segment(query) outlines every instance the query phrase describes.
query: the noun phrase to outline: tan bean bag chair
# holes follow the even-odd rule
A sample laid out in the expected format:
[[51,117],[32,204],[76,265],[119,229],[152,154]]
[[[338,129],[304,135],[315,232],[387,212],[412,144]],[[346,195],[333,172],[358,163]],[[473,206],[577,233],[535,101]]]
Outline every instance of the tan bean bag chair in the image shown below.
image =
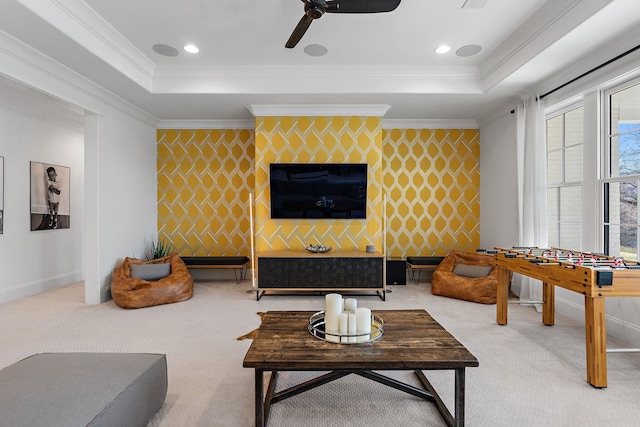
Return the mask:
[[497,291],[497,270],[493,256],[482,253],[473,253],[451,250],[433,273],[431,287],[433,294],[484,304],[495,304]]
[[[114,302],[122,308],[140,308],[189,300],[193,296],[194,281],[185,264],[177,253],[173,253],[167,256],[150,261],[145,261],[128,257],[118,266],[114,272],[111,285],[111,292]],[[156,270],[165,268],[165,272],[159,272]],[[165,274],[169,274],[164,277],[157,277]]]

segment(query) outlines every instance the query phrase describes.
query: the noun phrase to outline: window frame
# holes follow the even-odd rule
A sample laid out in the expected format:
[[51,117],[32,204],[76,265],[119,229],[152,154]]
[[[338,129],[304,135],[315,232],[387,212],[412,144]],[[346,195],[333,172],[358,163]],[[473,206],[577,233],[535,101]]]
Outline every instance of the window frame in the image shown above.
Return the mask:
[[[611,256],[610,235],[611,227],[610,216],[611,212],[609,200],[611,196],[610,189],[610,184],[621,183],[636,180],[640,185],[640,173],[627,175],[612,176],[612,170],[611,139],[619,137],[620,134],[616,128],[615,135],[612,131],[611,97],[615,94],[636,86],[640,85],[640,77],[636,77],[605,88],[601,90],[603,101],[601,115],[603,123],[602,130],[602,136],[600,140],[600,154],[601,160],[599,169],[600,173],[598,180],[598,184],[601,191],[602,212],[600,229],[603,240],[602,244],[603,252]],[[640,238],[636,238],[636,255],[640,260]],[[640,235],[640,216],[636,221],[637,235]],[[640,209],[640,199],[636,203]],[[622,222],[618,226],[623,227]]]
[[[547,221],[549,241],[556,241],[558,246],[562,246],[562,224],[578,224],[580,231],[579,235],[580,241],[578,248],[582,247],[582,237],[583,217],[581,207],[580,208],[580,222],[563,221],[561,214],[562,203],[561,194],[563,188],[578,188],[582,194],[584,182],[584,169],[581,181],[566,181],[566,152],[567,148],[582,146],[582,162],[584,162],[584,153],[585,145],[583,132],[582,140],[580,144],[566,145],[566,114],[578,109],[582,109],[583,131],[584,133],[584,120],[585,108],[582,98],[574,102],[567,104],[562,107],[545,113],[545,129],[546,159],[548,164],[550,151],[549,151],[547,138],[548,132],[548,121],[556,118],[562,116],[562,141],[561,148],[562,180],[558,183],[549,183],[547,178],[546,189],[548,198],[550,190],[555,190],[555,204],[556,208],[555,217],[555,221],[551,221],[548,209],[547,212]],[[550,239],[552,230],[555,235],[554,239]]]

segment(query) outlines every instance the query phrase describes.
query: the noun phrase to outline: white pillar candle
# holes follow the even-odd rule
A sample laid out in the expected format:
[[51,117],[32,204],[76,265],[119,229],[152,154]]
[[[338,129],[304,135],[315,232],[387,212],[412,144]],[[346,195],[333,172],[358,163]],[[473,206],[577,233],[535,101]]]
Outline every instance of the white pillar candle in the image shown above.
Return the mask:
[[349,317],[347,313],[341,313],[339,316],[339,332],[342,337],[341,338],[341,342],[348,342],[346,337],[343,337],[348,334],[348,323]]
[[349,337],[348,342],[356,342],[357,321],[357,318],[355,313],[349,313],[348,316],[348,334],[350,335],[354,335]]
[[[356,313],[357,333],[360,334],[371,334],[371,311],[369,308],[361,307],[356,309]],[[370,339],[370,335],[363,335],[357,337],[357,341],[360,342],[368,341]]]
[[332,293],[325,296],[325,331],[335,335],[326,335],[327,341],[339,342],[337,335],[339,332],[340,327],[339,322],[339,315],[342,313],[343,303],[341,294]]
[[355,313],[357,306],[357,300],[354,298],[348,298],[344,299],[344,311],[347,312]]

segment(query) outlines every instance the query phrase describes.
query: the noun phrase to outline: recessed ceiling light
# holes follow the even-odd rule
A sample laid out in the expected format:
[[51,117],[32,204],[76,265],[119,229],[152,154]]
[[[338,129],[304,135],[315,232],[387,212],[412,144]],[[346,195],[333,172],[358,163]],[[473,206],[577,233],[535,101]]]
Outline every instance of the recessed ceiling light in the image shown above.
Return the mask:
[[322,56],[326,54],[327,54],[328,50],[325,46],[317,44],[310,44],[304,48],[304,51],[307,55],[312,56],[317,56],[315,57]]
[[197,53],[199,52],[199,48],[196,46],[192,44],[189,44],[184,46],[184,50],[189,53]]
[[156,44],[152,46],[152,48],[155,52],[163,56],[172,57],[179,55],[179,51],[171,46],[163,44]]
[[456,51],[456,55],[460,57],[465,57],[472,56],[478,53],[482,50],[481,46],[473,44],[469,44],[471,45],[467,45],[460,48]]
[[443,54],[449,52],[451,48],[449,46],[445,45],[441,45],[435,49],[435,52],[439,54]]

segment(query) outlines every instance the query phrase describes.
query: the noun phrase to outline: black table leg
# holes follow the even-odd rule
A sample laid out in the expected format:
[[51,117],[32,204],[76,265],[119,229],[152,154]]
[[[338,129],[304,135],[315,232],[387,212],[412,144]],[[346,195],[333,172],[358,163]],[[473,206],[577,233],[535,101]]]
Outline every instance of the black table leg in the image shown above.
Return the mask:
[[255,427],[264,427],[264,418],[263,407],[264,409],[263,391],[264,371],[260,369],[255,369]]
[[453,415],[421,370],[416,370],[414,371],[423,386],[432,396],[437,409],[448,427],[464,427],[464,407],[465,403],[464,399],[465,395],[465,368],[455,368],[454,401]]
[[455,370],[455,388],[454,407],[455,405],[454,414],[454,427],[464,427],[465,389],[465,368],[459,368]]

